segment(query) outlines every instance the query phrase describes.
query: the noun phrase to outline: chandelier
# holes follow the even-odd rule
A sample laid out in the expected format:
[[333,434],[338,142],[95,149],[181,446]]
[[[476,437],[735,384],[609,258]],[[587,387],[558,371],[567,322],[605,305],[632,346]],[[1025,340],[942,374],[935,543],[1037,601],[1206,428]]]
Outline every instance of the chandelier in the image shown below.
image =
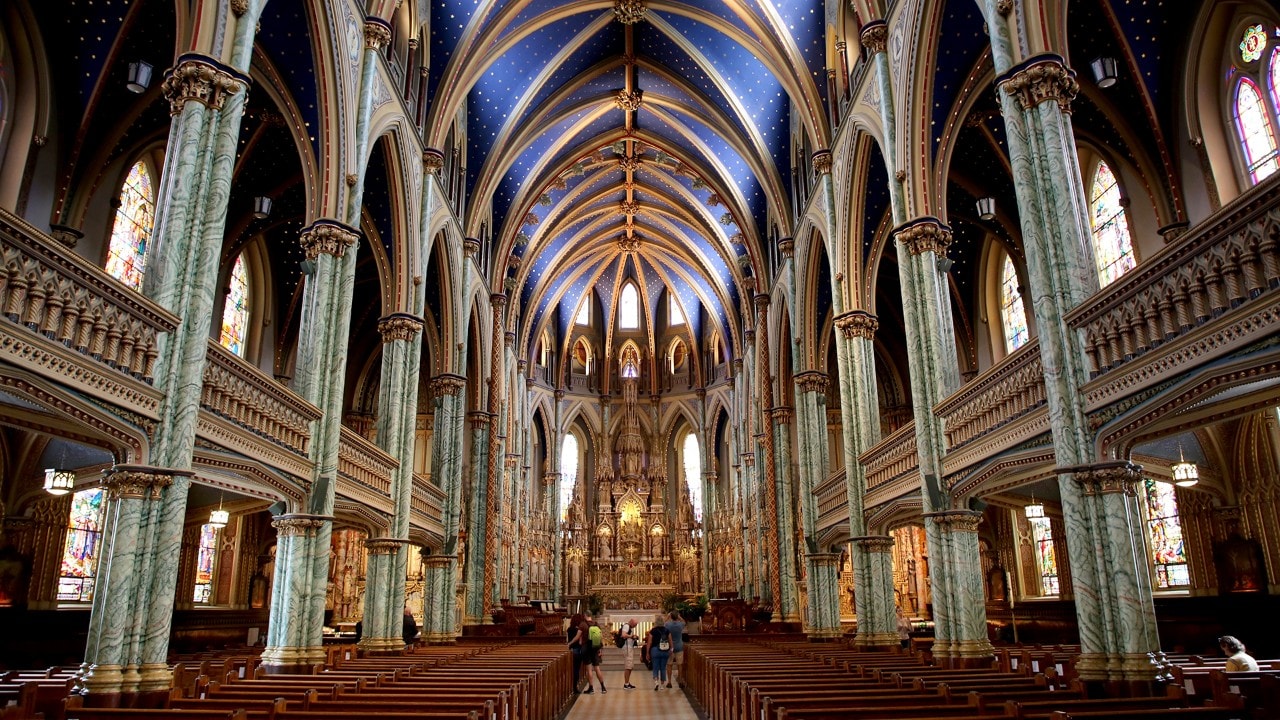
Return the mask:
[[1183,452],[1181,444],[1179,444],[1179,462],[1171,465],[1171,471],[1174,482],[1174,484],[1180,487],[1192,487],[1198,483],[1198,469],[1195,463],[1186,461]]
[[72,470],[52,468],[47,468],[45,471],[45,477],[43,487],[45,491],[52,495],[58,496],[67,494],[73,489],[76,477],[76,473]]
[[1025,507],[1025,516],[1029,519],[1037,519],[1045,517],[1044,505],[1036,501],[1033,495],[1032,497],[1032,502]]

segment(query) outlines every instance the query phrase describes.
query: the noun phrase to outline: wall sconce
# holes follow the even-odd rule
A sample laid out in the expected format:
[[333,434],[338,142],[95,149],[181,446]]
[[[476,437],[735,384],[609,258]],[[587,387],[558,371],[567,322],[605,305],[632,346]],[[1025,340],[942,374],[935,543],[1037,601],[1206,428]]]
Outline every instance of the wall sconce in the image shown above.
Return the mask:
[[128,76],[127,87],[132,93],[141,94],[148,88],[152,75],[153,66],[144,61],[128,63]]
[[268,196],[255,196],[254,201],[253,217],[256,219],[265,219],[270,215],[272,208],[272,199]]
[[52,495],[59,496],[67,494],[73,489],[76,477],[75,471],[71,470],[49,468],[45,470],[45,476],[43,488],[47,492]]
[[1029,519],[1037,519],[1045,517],[1044,506],[1035,500],[1034,496],[1032,496],[1032,502],[1025,507],[1025,516]]
[[1181,444],[1179,444],[1179,462],[1171,465],[1171,472],[1174,480],[1174,484],[1180,487],[1190,487],[1195,486],[1198,482],[1198,469],[1195,463],[1185,461]]
[[1108,88],[1116,84],[1118,76],[1117,62],[1115,58],[1109,57],[1098,57],[1093,60],[1090,65],[1097,84],[1101,88]]
[[977,200],[976,207],[979,218],[985,221],[989,221],[995,217],[995,199],[992,197],[984,197]]

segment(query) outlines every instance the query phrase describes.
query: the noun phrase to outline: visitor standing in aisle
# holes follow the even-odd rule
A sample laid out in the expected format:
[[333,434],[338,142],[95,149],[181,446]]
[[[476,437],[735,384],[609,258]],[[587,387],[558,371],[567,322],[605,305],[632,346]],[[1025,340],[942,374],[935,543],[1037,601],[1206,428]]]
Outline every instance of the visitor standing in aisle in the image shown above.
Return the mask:
[[667,671],[667,663],[670,655],[671,647],[670,636],[666,627],[662,624],[664,619],[662,615],[658,615],[654,624],[646,637],[645,646],[652,668],[652,676],[655,683],[654,690],[658,691],[665,682],[670,687]]
[[665,687],[671,688],[673,681],[678,686],[678,679],[679,669],[683,659],[683,636],[686,625],[677,611],[671,611],[669,620],[664,624],[670,638],[671,648],[667,672],[669,677]]

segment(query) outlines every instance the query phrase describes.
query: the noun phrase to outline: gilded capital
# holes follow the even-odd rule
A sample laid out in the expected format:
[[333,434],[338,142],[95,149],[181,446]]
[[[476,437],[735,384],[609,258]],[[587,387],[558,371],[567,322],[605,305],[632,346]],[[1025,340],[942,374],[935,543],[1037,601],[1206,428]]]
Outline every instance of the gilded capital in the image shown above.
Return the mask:
[[860,43],[869,55],[885,52],[887,45],[887,23],[881,19],[864,25],[860,31]]
[[399,340],[410,341],[421,331],[424,325],[423,319],[406,313],[394,313],[379,320],[377,327],[379,332],[382,336],[384,344]]
[[466,378],[461,375],[449,373],[441,373],[430,378],[430,390],[433,396],[437,398],[447,396],[456,396],[461,393],[466,384]]
[[968,510],[949,510],[947,511],[923,514],[925,518],[932,519],[941,530],[955,532],[967,532],[976,533],[982,520],[982,513]]
[[490,425],[492,418],[490,414],[484,411],[474,411],[467,414],[467,419],[473,429],[482,429],[486,428]]
[[788,406],[778,406],[768,410],[768,415],[772,420],[774,425],[786,425],[791,423],[793,418],[793,409]]
[[101,484],[105,488],[107,500],[122,499],[145,499],[158,500],[163,490],[172,485],[175,476],[192,476],[193,472],[141,465],[119,464],[105,471]]
[[425,171],[429,174],[438,176],[444,167],[444,155],[442,151],[432,148],[428,148],[423,151],[423,162]]
[[212,109],[221,110],[227,96],[235,94],[248,86],[247,78],[208,57],[191,54],[180,56],[176,65],[166,76],[162,84],[162,92],[169,101],[172,115],[181,113],[187,101],[197,101]]
[[805,371],[795,375],[793,381],[801,393],[825,393],[829,385],[829,379],[826,374],[818,371]]
[[830,173],[832,169],[833,158],[830,150],[819,150],[813,153],[812,159],[814,171],[819,175],[826,175]]
[[1126,460],[1120,460],[1057,469],[1060,474],[1070,474],[1085,496],[1092,495],[1123,494],[1136,497],[1139,483],[1143,481],[1143,466]]
[[921,218],[897,229],[894,234],[896,241],[900,244],[912,255],[919,255],[930,251],[940,255],[945,255],[946,251],[952,240],[952,233],[949,227],[942,224],[933,218]]
[[1061,56],[1046,54],[1024,62],[996,81],[999,88],[1008,95],[1014,97],[1022,109],[1030,109],[1050,100],[1057,102],[1062,112],[1070,113],[1072,101],[1078,92],[1079,88],[1075,72],[1068,68]]
[[319,221],[301,231],[300,243],[308,260],[315,260],[322,254],[340,258],[344,255],[347,249],[355,245],[359,237],[358,233],[348,226],[332,221]]
[[364,30],[365,48],[377,51],[389,44],[392,36],[390,27],[386,22],[378,18],[370,17],[366,19]]
[[878,320],[876,316],[861,310],[856,310],[841,314],[835,318],[834,323],[845,339],[862,338],[872,340],[878,328]]
[[784,258],[792,258],[794,254],[794,239],[787,237],[778,239],[777,243],[778,249]]
[[883,553],[887,554],[892,552],[894,547],[894,540],[892,536],[872,535],[851,538],[851,542],[860,548],[863,552],[870,553]]
[[249,6],[248,0],[229,0],[229,6],[234,15],[238,17],[241,17],[248,12]]
[[463,246],[464,252],[464,256],[469,259],[474,257],[479,252],[481,245],[480,241],[478,239],[469,237],[464,239]]
[[276,528],[278,537],[311,537],[315,535],[317,530],[323,526],[325,522],[332,521],[331,517],[315,515],[297,514],[287,514],[274,517],[271,525]]
[[368,555],[395,555],[401,547],[409,541],[390,538],[370,538],[362,541]]

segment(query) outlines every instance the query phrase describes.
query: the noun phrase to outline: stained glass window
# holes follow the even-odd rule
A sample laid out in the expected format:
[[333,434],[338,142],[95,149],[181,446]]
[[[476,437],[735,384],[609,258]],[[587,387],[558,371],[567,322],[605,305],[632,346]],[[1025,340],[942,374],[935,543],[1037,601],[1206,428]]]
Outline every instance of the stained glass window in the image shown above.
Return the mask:
[[1028,518],[1032,531],[1037,571],[1041,581],[1040,593],[1044,596],[1055,596],[1059,594],[1058,566],[1051,528],[1051,521],[1049,517]]
[[200,530],[196,569],[196,577],[194,589],[194,603],[206,603],[210,602],[217,550],[218,527],[208,524],[203,524]]
[[636,348],[629,344],[623,348],[621,360],[621,376],[625,378],[634,378],[638,377],[639,358]]
[[620,296],[618,308],[618,328],[623,329],[639,329],[639,296],[635,284],[627,283],[623,288]]
[[585,326],[590,324],[590,294],[583,299],[575,320],[576,324]]
[[152,179],[144,162],[139,161],[130,169],[119,195],[119,206],[115,214],[105,270],[112,276],[133,288],[140,288],[145,270],[145,254],[152,230],[155,209]]
[[1105,162],[1100,162],[1093,177],[1090,194],[1091,210],[1091,224],[1095,256],[1100,286],[1105,287],[1136,265],[1131,242],[1128,222],[1125,215],[1117,179]]
[[236,259],[231,272],[229,287],[224,306],[220,343],[236,355],[243,356],[245,352],[246,331],[249,318],[249,288],[242,255]]
[[701,523],[703,509],[701,459],[699,453],[699,445],[696,435],[691,433],[686,436],[683,446],[683,465],[685,473],[685,479],[695,519]]
[[1270,87],[1273,110],[1280,116],[1280,52],[1273,52],[1270,60],[1268,72],[1268,83]]
[[1251,63],[1259,59],[1265,49],[1267,42],[1266,34],[1262,25],[1258,24],[1247,28],[1239,45],[1242,62]]
[[579,460],[579,448],[576,436],[570,433],[566,435],[562,443],[561,458],[561,473],[559,489],[560,521],[565,522],[568,518],[568,511],[577,479]]
[[1006,253],[1001,276],[1001,315],[1007,352],[1015,351],[1029,340],[1029,333],[1024,304],[1015,267],[1010,257]]
[[668,294],[669,304],[669,308],[668,312],[669,316],[669,324],[673,326],[685,325],[685,317],[679,303],[674,294]]
[[57,600],[72,602],[92,602],[95,584],[96,567],[99,556],[102,530],[104,493],[101,487],[78,492],[73,495],[59,580]]
[[1262,96],[1257,85],[1250,78],[1241,78],[1237,86],[1234,113],[1234,118],[1244,154],[1248,173],[1255,184],[1275,172],[1280,166],[1277,162],[1277,150],[1274,132],[1264,106]]
[[1147,478],[1145,482],[1148,534],[1152,559],[1155,569],[1156,589],[1165,589],[1188,586],[1190,582],[1187,562],[1174,488],[1172,485]]

